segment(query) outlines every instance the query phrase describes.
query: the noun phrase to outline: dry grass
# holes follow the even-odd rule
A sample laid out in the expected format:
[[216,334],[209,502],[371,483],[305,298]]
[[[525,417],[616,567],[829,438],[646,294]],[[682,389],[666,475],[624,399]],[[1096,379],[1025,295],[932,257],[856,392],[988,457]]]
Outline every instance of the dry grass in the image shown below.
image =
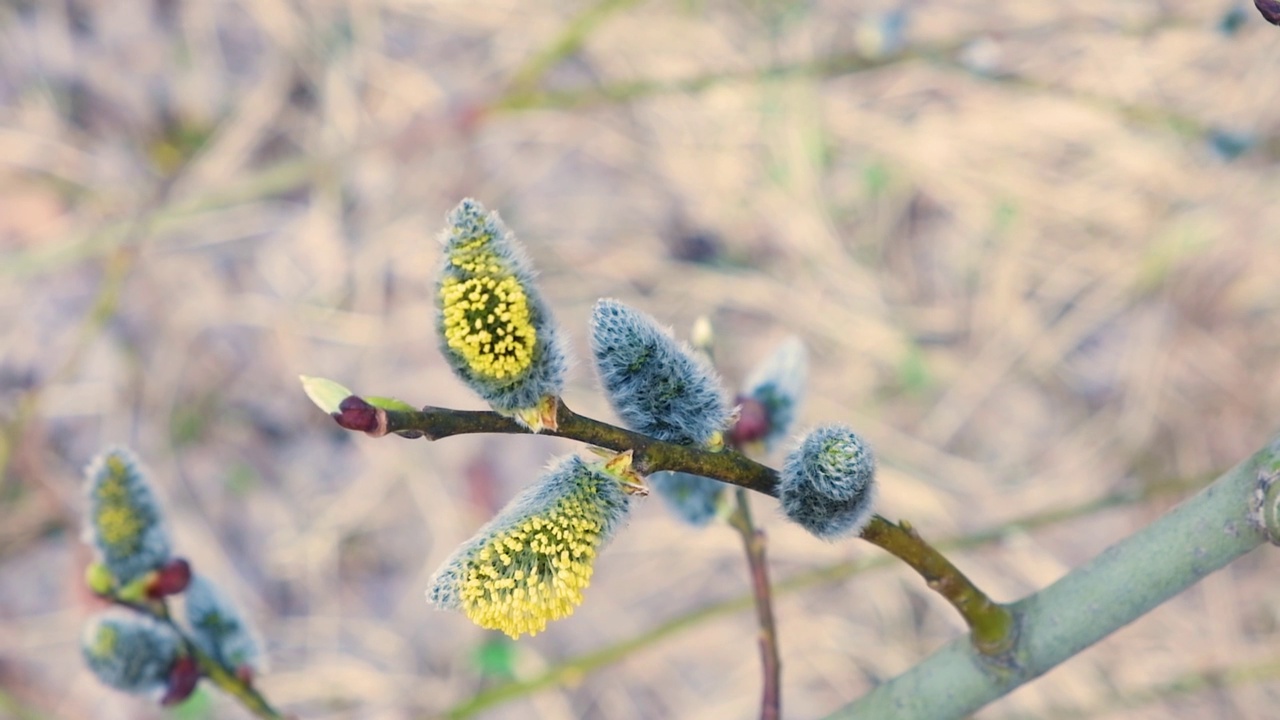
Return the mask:
[[[158,717],[140,703],[102,689],[80,667],[74,638],[94,603],[78,586],[86,554],[77,541],[79,468],[105,443],[127,442],[149,460],[184,553],[239,597],[265,631],[275,666],[262,682],[269,696],[307,718],[431,717],[482,687],[472,657],[485,636],[460,616],[430,611],[421,596],[434,565],[565,443],[529,438],[460,438],[433,444],[341,435],[299,392],[298,373],[330,376],[360,391],[465,408],[479,405],[448,373],[434,346],[429,290],[442,214],[465,194],[498,208],[526,242],[580,358],[590,303],[618,296],[685,330],[700,312],[716,319],[725,375],[735,381],[785,333],[800,334],[815,354],[806,422],[847,421],[869,436],[883,460],[883,512],[911,519],[933,538],[995,526],[1018,516],[1174,478],[1205,478],[1246,456],[1274,431],[1280,400],[1280,151],[1280,34],[1253,15],[1233,38],[1215,31],[1217,3],[1198,9],[1158,3],[914,2],[904,56],[857,59],[885,2],[614,2],[569,37],[567,57],[527,69],[589,5],[583,2],[8,0],[0,9],[0,454],[0,716],[50,718]],[[1272,717],[1280,692],[1276,674],[1127,708],[1112,697],[1216,668],[1274,660],[1280,621],[1276,554],[1264,550],[1237,563],[980,715],[984,718],[1048,717],[1071,708],[1129,718]],[[958,632],[958,618],[903,569],[780,598],[786,717],[817,717],[907,667]],[[522,676],[747,588],[738,542],[729,530],[689,531],[649,502],[603,558],[583,609],[515,650]],[[752,615],[744,611],[677,636],[572,685],[494,709],[487,717],[750,717],[759,685]],[[960,564],[999,599],[1014,599],[1046,584],[1167,508],[1164,500],[1089,517],[960,555]],[[775,576],[875,552],[863,544],[822,545],[782,522],[763,498],[755,503],[771,534]],[[577,410],[608,417],[585,361],[566,395]],[[1232,161],[1213,150],[1212,133],[1249,135],[1254,148]],[[709,262],[680,261],[695,235],[714,241]],[[208,717],[239,717],[239,711],[215,698]],[[479,111],[504,96],[512,110]]]

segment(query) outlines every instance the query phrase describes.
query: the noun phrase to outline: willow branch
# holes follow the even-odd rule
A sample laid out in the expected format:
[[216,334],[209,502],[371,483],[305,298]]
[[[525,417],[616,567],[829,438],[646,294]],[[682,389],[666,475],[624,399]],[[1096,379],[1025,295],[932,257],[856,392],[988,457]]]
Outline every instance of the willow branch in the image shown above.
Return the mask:
[[1266,542],[1280,542],[1280,438],[1141,531],[1122,540],[1054,584],[1010,606],[1024,631],[1004,655],[1010,661],[997,672],[971,643],[951,642],[917,665],[831,716],[841,718],[897,718],[902,720],[962,718],[1042,674],[1138,618],[1211,573]]
[[[664,470],[690,473],[714,479],[777,498],[778,472],[732,450],[715,451],[665,442],[574,413],[561,401],[557,409],[557,430],[544,430],[542,434],[572,439],[618,452],[633,451],[633,468],[642,475]],[[972,640],[979,653],[998,664],[1004,660],[999,656],[1015,641],[1016,625],[1009,609],[990,600],[977,586],[906,523],[896,524],[876,515],[862,532],[861,537],[907,563],[959,612],[972,631]],[[512,419],[489,411],[462,411],[428,406],[419,411],[386,409],[374,406],[356,395],[344,399],[332,415],[341,427],[379,437],[390,434],[434,440],[461,434],[480,433],[522,434],[531,432]]]

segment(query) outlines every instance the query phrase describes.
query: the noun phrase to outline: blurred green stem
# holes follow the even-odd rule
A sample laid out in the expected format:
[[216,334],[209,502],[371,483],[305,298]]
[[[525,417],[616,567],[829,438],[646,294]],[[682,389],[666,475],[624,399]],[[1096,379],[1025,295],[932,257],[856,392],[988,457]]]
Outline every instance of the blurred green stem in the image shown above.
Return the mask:
[[256,717],[265,720],[283,720],[284,716],[274,709],[253,685],[246,683],[215,660],[188,643],[194,654],[204,677],[229,695],[235,698]]
[[610,16],[635,4],[639,0],[598,0],[571,20],[561,31],[553,41],[532,57],[512,75],[500,103],[519,103],[519,98],[535,96],[536,87],[550,69],[580,49],[593,31]]

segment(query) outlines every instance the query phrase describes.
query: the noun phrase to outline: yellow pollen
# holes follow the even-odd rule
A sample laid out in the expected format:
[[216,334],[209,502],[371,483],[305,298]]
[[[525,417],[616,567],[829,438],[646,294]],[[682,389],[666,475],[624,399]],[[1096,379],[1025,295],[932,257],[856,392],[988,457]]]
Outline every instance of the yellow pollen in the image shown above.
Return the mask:
[[[440,292],[445,341],[448,347],[459,354],[473,373],[487,379],[515,381],[531,366],[538,334],[532,324],[527,295],[515,276],[478,275],[464,278],[448,277],[443,281]],[[490,254],[481,252],[477,255],[454,257],[451,262],[465,273],[490,270]]]
[[592,563],[603,526],[603,518],[595,505],[571,497],[562,500],[549,512],[532,518],[497,534],[466,563],[460,584],[461,608],[472,621],[483,627],[500,630],[514,638],[526,633],[533,635],[545,629],[547,622],[568,616],[582,602],[582,592],[589,584],[593,571]]
[[120,504],[109,504],[100,509],[96,518],[96,529],[101,540],[108,546],[116,549],[126,545],[129,550],[136,547],[138,538],[144,526],[143,522],[128,505]]
[[114,627],[103,625],[98,627],[97,632],[94,638],[90,651],[94,655],[98,657],[108,657],[115,651],[118,635]]

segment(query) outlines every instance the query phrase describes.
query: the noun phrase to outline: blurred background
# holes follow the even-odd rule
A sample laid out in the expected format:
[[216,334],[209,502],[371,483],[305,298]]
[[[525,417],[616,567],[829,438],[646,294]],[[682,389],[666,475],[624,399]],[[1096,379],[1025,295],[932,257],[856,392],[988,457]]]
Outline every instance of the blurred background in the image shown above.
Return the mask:
[[[932,540],[984,534],[954,559],[998,600],[1013,600],[1041,588],[1154,518],[1262,445],[1280,425],[1280,34],[1247,5],[1136,0],[1063,3],[734,0],[252,0],[5,0],[0,6],[0,718],[240,718],[248,714],[212,690],[171,714],[101,687],[81,666],[77,635],[97,602],[82,589],[81,468],[106,444],[132,445],[150,467],[181,553],[235,596],[261,629],[273,666],[259,683],[271,700],[304,718],[745,718],[757,713],[760,673],[740,540],[728,527],[689,528],[649,500],[601,558],[584,606],[537,637],[511,644],[423,600],[433,569],[552,457],[578,448],[554,438],[466,436],[433,443],[343,433],[302,395],[298,374],[328,376],[362,393],[458,408],[483,407],[448,371],[435,346],[431,292],[443,214],[466,195],[498,210],[524,242],[579,360],[565,398],[576,411],[612,420],[587,360],[586,321],[597,297],[616,296],[686,333],[701,313],[718,327],[718,361],[730,390],[787,335],[799,336],[812,352],[811,392],[800,423],[847,422],[872,441],[881,462],[881,513],[911,520]],[[1280,699],[1280,559],[1263,549],[1229,567],[976,717],[1266,718]],[[863,542],[822,543],[783,522],[772,499],[754,497],[778,588],[785,718],[818,718],[907,668],[963,630],[956,614],[899,564],[851,576],[883,553]]]

